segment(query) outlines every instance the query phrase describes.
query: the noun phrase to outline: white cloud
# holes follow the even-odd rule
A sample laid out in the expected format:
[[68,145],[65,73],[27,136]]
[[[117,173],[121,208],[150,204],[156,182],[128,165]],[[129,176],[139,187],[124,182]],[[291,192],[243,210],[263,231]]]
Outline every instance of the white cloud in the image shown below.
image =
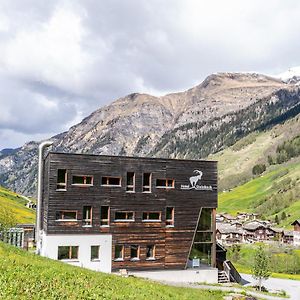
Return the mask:
[[[216,0],[209,1],[195,0],[112,0],[108,1],[84,0],[55,0],[51,1],[21,0],[0,1],[0,131],[14,131],[14,140],[23,143],[25,139],[64,130],[97,108],[117,98],[132,92],[148,92],[158,95],[168,92],[186,89],[198,83],[211,73],[221,71],[253,71],[277,74],[291,67],[300,65],[299,49],[300,43],[300,2],[296,0],[268,0],[264,1]],[[8,146],[13,142],[2,140],[2,145]]]

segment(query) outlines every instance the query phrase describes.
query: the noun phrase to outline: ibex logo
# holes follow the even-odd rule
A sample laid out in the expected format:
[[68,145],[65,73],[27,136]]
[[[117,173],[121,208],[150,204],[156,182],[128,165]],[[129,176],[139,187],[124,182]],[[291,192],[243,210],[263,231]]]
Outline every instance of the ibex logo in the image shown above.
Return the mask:
[[198,174],[198,175],[190,177],[189,179],[191,186],[195,188],[199,180],[200,181],[201,179],[203,174],[202,171],[196,170],[194,170],[194,173]]
[[197,190],[201,190],[212,191],[213,189],[211,185],[201,185],[197,184],[201,181],[203,174],[203,172],[199,170],[194,170],[195,175],[190,177],[189,179],[190,185],[181,185],[181,189],[184,190],[193,190],[191,189]]

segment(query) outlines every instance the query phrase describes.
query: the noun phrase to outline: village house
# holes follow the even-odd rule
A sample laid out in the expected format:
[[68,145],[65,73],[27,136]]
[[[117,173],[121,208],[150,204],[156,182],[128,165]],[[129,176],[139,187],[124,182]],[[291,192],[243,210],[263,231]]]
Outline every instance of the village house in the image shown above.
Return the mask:
[[295,226],[294,227],[293,234],[294,237],[293,242],[294,246],[299,247],[300,245],[300,220],[295,220],[291,225]]
[[283,230],[282,235],[281,243],[282,242],[284,244],[293,245],[294,241],[294,232],[290,230]]
[[66,262],[70,264],[106,272],[116,271],[121,269],[136,270],[159,269],[184,269],[188,267],[216,266],[216,236],[215,224],[217,201],[217,164],[213,161],[180,160],[91,155],[58,153],[50,152],[43,161],[42,174],[42,193],[37,226],[37,249],[41,255]]

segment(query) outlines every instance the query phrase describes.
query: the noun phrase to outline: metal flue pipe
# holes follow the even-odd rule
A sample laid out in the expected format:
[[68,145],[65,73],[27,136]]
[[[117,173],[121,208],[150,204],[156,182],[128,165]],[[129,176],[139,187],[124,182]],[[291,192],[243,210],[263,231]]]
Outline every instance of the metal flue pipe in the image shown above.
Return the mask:
[[44,162],[43,157],[45,148],[48,147],[54,143],[51,141],[44,141],[39,145],[38,160],[38,185],[36,209],[36,229],[35,240],[36,242],[37,252],[39,255],[40,247],[40,241],[41,221],[41,212],[42,204],[43,186],[43,182]]

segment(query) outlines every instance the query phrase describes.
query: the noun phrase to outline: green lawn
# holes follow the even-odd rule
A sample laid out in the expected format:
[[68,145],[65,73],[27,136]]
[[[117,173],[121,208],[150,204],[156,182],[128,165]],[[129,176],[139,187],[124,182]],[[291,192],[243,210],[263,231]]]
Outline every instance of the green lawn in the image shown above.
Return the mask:
[[176,299],[180,300],[184,299],[213,300],[223,299],[224,293],[220,291],[213,291],[167,286],[150,281],[131,277],[126,278],[122,278],[116,275],[110,275],[75,267],[56,261],[40,257],[18,249],[0,242],[0,299],[34,299],[38,300],[43,299],[114,299]]
[[35,211],[31,209],[28,209],[25,205],[27,202],[23,197],[9,190],[2,187],[0,187],[0,206],[2,209],[12,213],[16,219],[17,223],[34,223],[35,221]]

